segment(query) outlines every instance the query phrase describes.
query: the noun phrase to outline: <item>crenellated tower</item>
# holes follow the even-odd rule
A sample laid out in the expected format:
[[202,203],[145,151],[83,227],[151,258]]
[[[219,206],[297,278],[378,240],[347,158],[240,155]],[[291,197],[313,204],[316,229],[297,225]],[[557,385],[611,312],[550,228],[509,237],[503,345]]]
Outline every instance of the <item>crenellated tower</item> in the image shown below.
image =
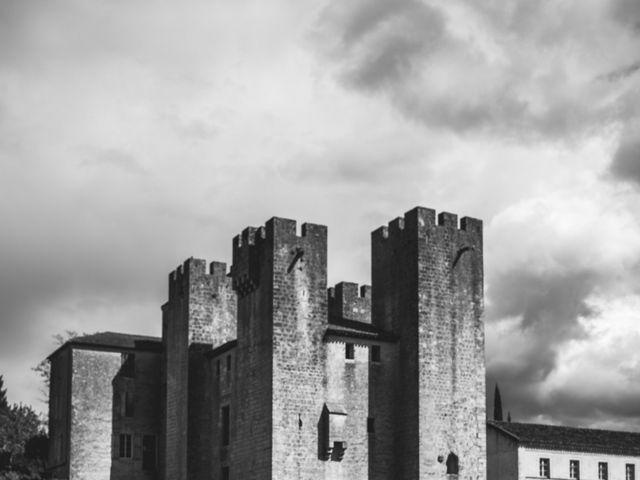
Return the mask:
[[163,423],[162,462],[161,469],[164,480],[180,480],[188,478],[188,453],[195,451],[194,442],[190,434],[189,423],[197,417],[188,410],[201,410],[198,400],[202,395],[203,385],[189,381],[190,372],[203,368],[202,354],[190,355],[190,351],[215,347],[236,338],[236,297],[226,273],[226,263],[212,261],[208,270],[205,260],[192,258],[188,259],[174,271],[169,274],[169,300],[162,306],[163,320],[163,365],[165,382],[163,386],[162,399]]
[[483,307],[483,245],[481,220],[464,217],[458,226],[457,215],[441,212],[437,217],[432,209],[416,208],[372,233],[372,321],[374,325],[397,334],[400,340],[394,387],[397,407],[393,424],[395,479],[436,479],[459,478],[481,480],[486,479],[484,338],[482,317]]
[[233,264],[231,270],[234,288],[238,296],[238,326],[237,363],[245,374],[237,380],[237,402],[234,413],[236,437],[231,439],[233,471],[230,477],[239,479],[294,478],[322,478],[324,465],[317,458],[317,423],[323,407],[324,352],[323,337],[327,324],[327,230],[325,226],[304,223],[298,236],[295,221],[281,218],[273,218],[260,228],[247,228],[233,240]]

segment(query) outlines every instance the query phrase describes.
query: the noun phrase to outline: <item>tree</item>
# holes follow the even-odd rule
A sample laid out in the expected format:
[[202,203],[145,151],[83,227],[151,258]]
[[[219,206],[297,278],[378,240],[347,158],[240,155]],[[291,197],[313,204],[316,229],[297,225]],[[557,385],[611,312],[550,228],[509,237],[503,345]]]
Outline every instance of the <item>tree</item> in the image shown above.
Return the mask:
[[6,391],[0,383],[0,403],[3,397],[7,407],[0,410],[0,480],[9,479],[39,479],[44,469],[48,445],[48,440],[38,415],[30,406],[21,404],[8,405],[6,401]]
[[8,410],[9,407],[6,395],[6,389],[3,388],[4,384],[3,376],[1,374],[0,377],[0,411],[4,411]]
[[494,413],[493,417],[495,421],[503,421],[502,402],[499,388],[496,382],[494,393]]
[[[31,369],[39,374],[43,382],[43,386],[41,388],[42,400],[46,403],[48,402],[50,382],[50,363],[46,357]],[[54,344],[56,347],[60,346],[79,335],[76,331],[66,330],[63,334],[57,334],[53,336]],[[84,333],[80,335],[85,335]]]

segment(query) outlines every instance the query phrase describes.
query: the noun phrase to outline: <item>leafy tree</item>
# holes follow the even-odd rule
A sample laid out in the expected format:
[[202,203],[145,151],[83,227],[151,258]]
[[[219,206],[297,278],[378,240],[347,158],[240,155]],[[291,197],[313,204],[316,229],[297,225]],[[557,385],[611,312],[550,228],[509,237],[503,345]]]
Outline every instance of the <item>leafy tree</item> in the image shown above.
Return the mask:
[[[21,404],[10,405],[0,411],[0,480],[40,479],[44,470],[48,446],[48,439],[42,427],[42,423],[38,415],[30,406]],[[6,390],[2,390],[3,395],[6,403]]]
[[[39,374],[43,382],[41,389],[42,399],[45,403],[48,402],[50,382],[50,364],[49,360],[45,358],[36,365],[32,370]],[[85,335],[85,333],[79,334],[75,331],[69,330],[65,330],[65,333],[53,335],[54,344],[57,348],[70,340],[80,335]]]
[[6,395],[6,389],[3,388],[4,384],[3,376],[1,374],[0,377],[0,411],[4,411],[8,410],[9,407]]

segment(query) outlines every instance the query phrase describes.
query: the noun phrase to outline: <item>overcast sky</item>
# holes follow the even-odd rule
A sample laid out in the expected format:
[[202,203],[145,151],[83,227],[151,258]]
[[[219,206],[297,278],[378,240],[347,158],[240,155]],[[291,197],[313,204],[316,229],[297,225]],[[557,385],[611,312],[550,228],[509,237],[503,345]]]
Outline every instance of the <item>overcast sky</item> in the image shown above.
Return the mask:
[[30,403],[41,409],[38,377],[29,370],[55,348],[52,335],[69,330],[91,332],[108,330],[158,335],[168,272],[189,256],[231,262],[231,238],[248,225],[260,225],[275,215],[329,226],[329,281],[370,282],[370,231],[417,205],[480,218],[485,221],[486,353],[489,392],[498,380],[504,405],[515,420],[640,429],[640,3],[636,0],[471,1],[455,0],[269,0],[131,0],[8,0],[0,2],[0,365],[10,401]]

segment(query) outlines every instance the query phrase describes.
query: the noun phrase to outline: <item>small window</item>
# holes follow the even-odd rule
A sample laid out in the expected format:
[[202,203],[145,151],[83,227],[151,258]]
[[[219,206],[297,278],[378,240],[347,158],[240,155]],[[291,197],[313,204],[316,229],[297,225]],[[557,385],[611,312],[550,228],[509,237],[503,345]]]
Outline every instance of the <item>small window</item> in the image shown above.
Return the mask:
[[121,375],[125,377],[134,378],[135,374],[135,355],[131,353],[121,353],[121,367],[120,371]]
[[353,361],[355,352],[354,348],[354,344],[350,343],[346,343],[345,348],[345,358]]
[[569,469],[569,478],[573,480],[579,480],[580,478],[580,464],[578,460],[570,460]]
[[132,454],[132,434],[119,434],[119,458],[131,458]]
[[225,446],[229,445],[230,441],[230,423],[229,406],[227,405],[222,407],[221,412],[221,427],[222,445]]
[[598,465],[598,480],[608,480],[608,463],[606,462],[599,462]]
[[142,469],[148,471],[152,471],[156,469],[157,463],[157,441],[156,436],[152,435],[144,435],[142,445]]
[[367,420],[367,432],[371,434],[375,433],[375,419],[371,417],[368,417]]
[[229,480],[230,478],[230,471],[228,466],[223,466],[221,470],[221,476],[222,480]]
[[625,473],[625,480],[635,480],[635,465],[633,464],[626,464]]
[[122,416],[128,417],[132,417],[134,413],[134,395],[129,392],[123,392],[121,396],[121,412]]
[[381,347],[378,345],[372,345],[370,351],[371,357],[371,361],[377,363],[381,362]]
[[456,455],[452,452],[451,451],[447,458],[446,462],[447,474],[450,475],[458,475],[459,471],[459,461],[457,455]]
[[539,463],[539,473],[540,477],[545,478],[550,478],[550,460],[547,458],[540,458]]

